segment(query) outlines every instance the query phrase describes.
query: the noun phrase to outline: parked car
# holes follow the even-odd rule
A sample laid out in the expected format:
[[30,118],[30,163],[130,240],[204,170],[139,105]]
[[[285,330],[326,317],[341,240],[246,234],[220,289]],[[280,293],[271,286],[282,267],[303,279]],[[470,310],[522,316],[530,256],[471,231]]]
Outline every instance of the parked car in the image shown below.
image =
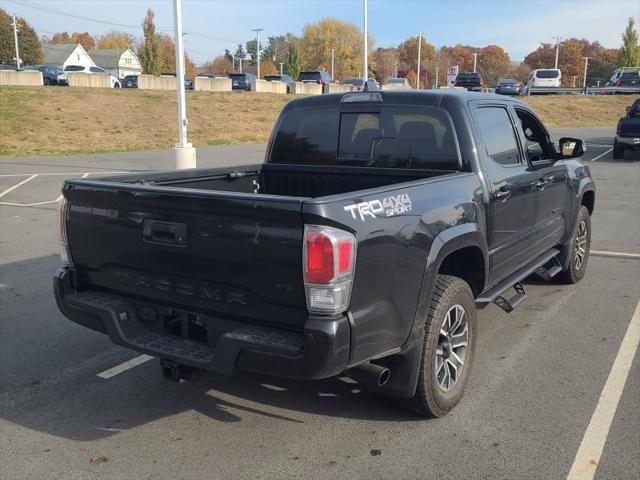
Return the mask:
[[68,65],[64,67],[64,71],[66,74],[74,72],[89,73],[94,73],[109,74],[111,83],[111,88],[120,88],[121,85],[119,80],[103,68],[95,66],[72,65]]
[[220,75],[209,73],[199,73],[195,76],[198,77],[204,77],[213,79],[222,77],[224,76]]
[[407,78],[388,78],[382,87],[382,90],[411,89],[412,88]]
[[290,76],[285,74],[281,75],[277,74],[278,75],[265,75],[264,78],[267,81],[280,81],[284,82],[287,86],[287,93],[294,93],[295,82]]
[[267,147],[265,164],[142,173],[66,180],[60,207],[60,242],[63,265],[53,277],[57,305],[68,319],[110,336],[113,343],[160,358],[164,375],[177,381],[203,369],[229,375],[247,371],[308,380],[348,375],[374,391],[394,397],[401,406],[424,416],[444,416],[461,400],[477,347],[476,308],[493,302],[509,313],[527,298],[521,281],[535,272],[543,279],[577,284],[586,273],[596,189],[588,167],[575,159],[585,151],[583,140],[562,137],[556,147],[538,117],[525,103],[502,96],[455,91],[425,90],[320,95],[294,100],[284,106]]
[[[186,75],[184,77],[184,85],[186,90],[193,90],[194,86],[193,84],[193,80]],[[175,77],[178,75],[174,72],[166,72],[168,73],[163,73],[160,75],[165,76],[171,76]]]
[[41,71],[43,78],[43,85],[68,85],[68,78],[66,74],[60,66],[54,65],[28,65],[23,68],[23,70],[30,70]]
[[615,82],[614,86],[619,87],[640,87],[640,71],[629,71],[627,72],[623,72]]
[[[640,74],[640,67],[620,67],[615,70],[607,82],[605,86],[621,86],[620,84],[622,83],[621,78],[624,74],[635,73]],[[633,78],[633,76],[629,76],[626,78]]]
[[561,85],[561,69],[535,69],[530,72],[527,82],[527,88],[559,88]]
[[496,88],[495,93],[505,95],[521,95],[523,92],[523,87],[522,83],[515,79],[500,79]]
[[256,76],[250,73],[231,73],[227,76],[232,80],[232,90],[238,90],[251,91],[252,87],[252,82],[256,80]]
[[329,73],[325,71],[302,71],[299,75],[297,81],[304,82],[308,82],[321,84],[325,84],[332,83],[332,79]]
[[460,72],[457,76],[455,80],[454,86],[466,88],[469,91],[481,91],[483,84],[483,80],[480,74],[476,72]]
[[[342,83],[348,85],[353,85],[356,91],[360,91],[364,90],[365,84],[363,78],[350,78],[343,81]],[[366,84],[367,90],[371,91],[380,89],[379,83],[374,78],[368,78]]]
[[626,150],[636,150],[640,149],[640,98],[637,98],[627,110],[627,114],[618,121],[613,147],[613,159],[623,159]]
[[128,75],[123,78],[121,82],[122,86],[122,88],[138,88],[138,75]]
[[0,70],[16,70],[16,69],[15,65],[4,64],[0,64]]

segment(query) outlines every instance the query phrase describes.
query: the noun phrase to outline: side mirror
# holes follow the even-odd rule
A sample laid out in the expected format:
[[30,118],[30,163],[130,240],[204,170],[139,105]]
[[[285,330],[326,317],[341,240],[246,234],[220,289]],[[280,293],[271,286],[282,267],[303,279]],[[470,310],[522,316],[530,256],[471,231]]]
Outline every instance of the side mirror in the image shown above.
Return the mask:
[[560,151],[562,158],[578,158],[582,156],[586,150],[586,146],[583,140],[575,138],[568,137],[564,137],[559,140]]

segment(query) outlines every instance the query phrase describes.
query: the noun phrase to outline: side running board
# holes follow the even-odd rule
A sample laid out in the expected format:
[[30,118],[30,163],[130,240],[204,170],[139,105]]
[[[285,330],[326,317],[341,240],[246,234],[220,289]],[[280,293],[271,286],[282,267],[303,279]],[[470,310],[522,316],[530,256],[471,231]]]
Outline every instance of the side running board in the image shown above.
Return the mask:
[[[512,311],[528,298],[524,288],[520,282],[533,273],[537,274],[547,281],[559,273],[562,269],[557,256],[560,253],[558,249],[552,249],[541,256],[535,259],[513,274],[504,279],[496,285],[485,291],[476,299],[476,304],[479,308],[483,308],[490,303],[494,303],[508,313]],[[504,294],[513,287],[516,292],[508,298]]]

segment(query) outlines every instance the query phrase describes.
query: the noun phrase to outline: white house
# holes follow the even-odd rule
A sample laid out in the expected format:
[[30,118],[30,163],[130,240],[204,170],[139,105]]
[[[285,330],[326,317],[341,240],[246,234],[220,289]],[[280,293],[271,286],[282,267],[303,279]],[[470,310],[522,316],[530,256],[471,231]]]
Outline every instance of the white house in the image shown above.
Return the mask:
[[44,64],[57,65],[64,69],[67,65],[79,65],[85,67],[97,66],[96,64],[83,47],[79,44],[72,43],[58,44],[46,43],[42,45],[44,60]]
[[122,78],[128,75],[138,75],[142,73],[142,66],[136,54],[129,48],[124,49],[112,48],[110,49],[94,49],[89,51],[89,55],[96,64],[108,71],[116,78]]

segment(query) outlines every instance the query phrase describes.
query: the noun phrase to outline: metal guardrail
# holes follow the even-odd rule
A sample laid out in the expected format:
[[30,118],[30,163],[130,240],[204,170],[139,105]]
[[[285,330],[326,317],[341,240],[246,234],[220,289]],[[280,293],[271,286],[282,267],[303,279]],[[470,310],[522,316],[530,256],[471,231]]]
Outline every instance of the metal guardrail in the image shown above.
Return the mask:
[[575,94],[598,95],[623,94],[634,94],[632,93],[640,94],[640,86],[636,87],[617,87],[588,87],[584,88],[580,87],[576,88],[546,87],[530,87],[525,89],[525,95],[538,94]]

